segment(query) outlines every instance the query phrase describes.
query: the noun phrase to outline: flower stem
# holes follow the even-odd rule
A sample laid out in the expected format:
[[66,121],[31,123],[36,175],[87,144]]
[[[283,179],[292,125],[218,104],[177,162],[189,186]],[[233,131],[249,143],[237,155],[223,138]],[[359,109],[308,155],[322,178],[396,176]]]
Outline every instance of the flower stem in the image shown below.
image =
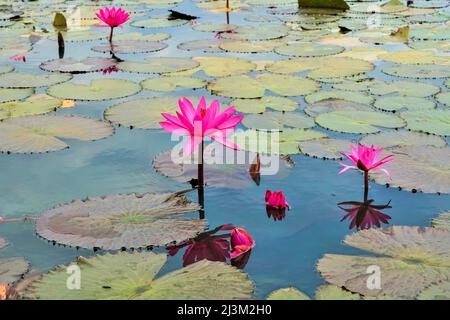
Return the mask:
[[369,173],[368,171],[364,171],[364,201],[365,203],[368,199],[369,184],[368,173]]
[[111,27],[110,29],[109,42],[112,43],[113,34],[114,28],[115,27]]
[[204,144],[202,140],[202,142],[200,145],[199,156],[200,157],[198,165],[198,197],[201,208],[199,211],[199,216],[200,220],[205,218],[204,205],[204,156],[203,152],[204,148]]

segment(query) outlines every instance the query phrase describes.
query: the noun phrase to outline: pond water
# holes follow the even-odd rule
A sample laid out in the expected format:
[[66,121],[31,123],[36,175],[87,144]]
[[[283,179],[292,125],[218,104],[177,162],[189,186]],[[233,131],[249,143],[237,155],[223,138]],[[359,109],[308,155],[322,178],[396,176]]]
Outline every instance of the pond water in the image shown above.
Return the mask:
[[[359,254],[359,250],[341,243],[346,235],[354,233],[356,229],[349,229],[349,221],[341,221],[345,213],[336,204],[345,201],[361,201],[363,196],[362,176],[354,171],[337,176],[341,168],[339,161],[316,159],[299,153],[290,155],[295,164],[286,174],[262,176],[260,185],[250,184],[243,188],[226,188],[207,186],[205,190],[205,214],[210,229],[229,223],[245,228],[257,242],[248,262],[243,269],[255,283],[255,298],[262,299],[275,289],[293,286],[313,297],[315,289],[326,282],[316,270],[317,261],[326,253]],[[158,154],[171,148],[170,135],[160,130],[132,129],[116,126],[114,134],[108,138],[90,142],[75,140],[67,140],[71,148],[54,152],[38,154],[0,154],[0,216],[7,218],[37,216],[51,207],[77,199],[118,193],[176,191],[190,186],[160,175],[152,167],[152,161]],[[0,250],[0,258],[24,257],[30,262],[34,273],[44,272],[59,264],[66,264],[80,255],[87,256],[94,255],[93,251],[53,245],[35,235],[34,221],[0,223],[0,237],[7,240],[8,246]],[[370,181],[370,198],[379,204],[389,203],[393,207],[382,211],[391,217],[390,225],[420,226],[429,227],[432,218],[450,209],[450,198],[448,194],[418,193],[392,188]],[[174,57],[213,56],[235,57],[251,60],[280,60],[288,58],[273,52],[263,53],[205,52],[201,50],[187,51],[178,49],[177,44],[205,38],[214,41],[214,33],[194,31],[189,23],[174,27],[150,28],[136,28],[128,23],[123,28],[116,30],[116,35],[137,32],[143,33],[166,32],[171,34],[171,38],[163,42],[169,46],[161,51],[143,54],[117,54],[123,60],[141,61],[148,56]],[[103,101],[77,101],[74,108],[58,109],[55,114],[67,114],[102,119],[105,109],[124,101],[153,96],[205,96],[209,99],[218,98],[204,88],[195,90],[185,89],[160,93],[144,90],[130,97]],[[26,54],[26,63],[11,61],[10,56],[0,56],[0,62],[15,66],[15,72],[45,74],[38,66],[45,61],[58,58],[57,43],[43,35]],[[256,29],[261,23],[247,21],[253,17],[276,19],[276,24],[303,14],[271,14],[268,6],[274,6],[281,10],[293,10],[294,4],[278,6],[275,1],[267,1],[268,7],[251,5],[228,14],[232,24],[239,25],[251,24]],[[207,10],[198,7],[195,1],[187,0],[175,6],[165,6],[134,16],[132,22],[167,12],[168,8],[199,17],[196,24],[227,23],[227,13]],[[292,208],[281,221],[275,221],[267,215],[263,199],[266,189],[283,191]],[[104,40],[65,42],[65,58],[81,58],[108,55],[90,51]],[[99,72],[73,75],[73,81],[88,83],[91,79],[114,78],[140,82],[152,75],[118,71],[107,76]],[[376,66],[366,76],[385,81],[406,79],[387,75],[380,70],[397,63],[376,59],[370,62]],[[354,144],[364,135],[340,133],[315,126],[315,130],[326,133],[330,137],[345,139]],[[182,267],[183,248],[164,265],[163,273]],[[397,43],[376,46],[393,52],[409,50],[407,44]],[[443,77],[437,79],[421,79],[417,81],[436,85],[443,92],[447,91]],[[294,113],[302,113],[306,104],[304,96],[288,97],[301,105]],[[37,32],[40,27],[51,28],[51,16],[46,17],[49,21],[45,25],[43,17],[36,15]],[[64,11],[64,5],[81,3],[83,1],[61,1],[56,10]],[[336,26],[330,23],[330,37],[344,36],[336,32]],[[330,90],[333,84],[321,82],[322,90]],[[220,95],[219,100],[225,104],[232,100]],[[93,30],[108,33],[107,29],[102,29],[92,26]],[[36,88],[36,93],[45,92],[47,87]],[[199,76],[208,79],[213,79],[200,71]],[[438,101],[437,108],[446,109],[445,105]],[[197,202],[196,192],[188,196]],[[254,71],[247,74],[254,75],[262,72]],[[304,77],[306,73],[295,73]],[[243,0],[235,3],[247,3]]]

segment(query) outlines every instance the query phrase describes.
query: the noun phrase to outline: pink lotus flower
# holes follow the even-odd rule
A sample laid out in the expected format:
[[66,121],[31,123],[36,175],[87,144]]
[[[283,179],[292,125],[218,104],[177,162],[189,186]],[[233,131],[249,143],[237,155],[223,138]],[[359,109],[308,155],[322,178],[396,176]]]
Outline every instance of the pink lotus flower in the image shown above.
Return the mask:
[[393,161],[393,155],[386,156],[379,160],[377,159],[382,152],[383,148],[375,148],[374,146],[368,147],[364,145],[359,144],[357,150],[353,146],[349,146],[353,154],[348,154],[344,152],[340,152],[355,165],[351,166],[345,164],[340,163],[344,168],[338,173],[341,174],[351,169],[354,170],[360,170],[366,172],[373,170],[383,172],[389,176],[390,176],[389,172],[385,169],[379,167],[382,165]]
[[190,136],[184,147],[184,155],[187,156],[192,154],[204,140],[207,136],[231,149],[239,150],[238,146],[225,138],[233,133],[235,128],[243,118],[243,115],[234,116],[236,109],[231,107],[220,113],[220,105],[217,99],[213,101],[208,108],[206,105],[206,98],[202,96],[196,110],[191,102],[186,97],[178,101],[182,113],[176,112],[176,116],[162,112],[162,116],[168,121],[160,122],[161,126],[165,131],[181,135]]
[[117,8],[113,7],[111,8],[105,7],[104,9],[100,9],[96,14],[97,17],[107,25],[96,25],[99,27],[110,27],[111,29],[109,40],[110,42],[112,41],[113,31],[116,26],[122,28],[124,23],[128,21],[130,17],[129,13],[128,13],[121,8]]
[[22,55],[17,55],[11,58],[12,59],[16,61],[21,61],[26,62],[26,56]]
[[290,205],[286,202],[286,199],[282,192],[283,191],[279,191],[271,192],[270,190],[266,190],[265,198],[266,206],[273,208],[280,209],[290,209]]
[[239,227],[232,229],[231,236],[231,245],[232,251],[230,255],[231,259],[236,259],[241,256],[253,249],[256,243],[255,242],[245,229]]

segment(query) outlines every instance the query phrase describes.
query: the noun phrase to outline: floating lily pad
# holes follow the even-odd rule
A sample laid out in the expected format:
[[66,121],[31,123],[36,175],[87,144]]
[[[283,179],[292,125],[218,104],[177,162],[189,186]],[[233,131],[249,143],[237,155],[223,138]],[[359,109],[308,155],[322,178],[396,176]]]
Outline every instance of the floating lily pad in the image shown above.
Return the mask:
[[384,95],[396,93],[402,96],[415,97],[420,97],[424,98],[435,94],[440,91],[440,87],[427,83],[420,82],[414,81],[395,81],[389,82],[377,81],[370,84],[368,88],[369,92],[376,95]]
[[450,193],[450,164],[448,160],[450,156],[450,147],[418,146],[406,146],[394,149],[390,152],[395,156],[395,161],[385,165],[385,168],[390,172],[392,179],[377,173],[371,173],[371,177],[378,183],[383,184],[387,184],[410,191],[417,191],[427,193]]
[[226,39],[239,40],[245,40],[256,41],[276,39],[286,36],[288,34],[289,28],[284,25],[271,23],[269,24],[261,24],[257,27],[249,26],[239,26],[233,29],[233,32],[225,32],[221,34],[222,38]]
[[335,111],[341,111],[345,110],[354,111],[374,111],[371,107],[365,104],[361,104],[348,101],[340,99],[329,99],[327,100],[323,100],[310,105],[307,105],[305,109],[305,113],[313,117],[315,117],[320,114]]
[[162,76],[148,79],[141,82],[141,86],[145,89],[153,91],[168,92],[174,91],[178,88],[197,89],[201,88],[206,86],[206,81],[202,79],[197,77],[179,76]]
[[256,77],[256,78],[263,87],[277,94],[284,96],[298,96],[310,94],[317,91],[321,86],[315,81],[310,79],[299,77],[287,75],[273,74],[263,74]]
[[313,104],[321,101],[328,100],[344,100],[360,104],[364,104],[369,105],[373,102],[373,98],[366,94],[358,92],[350,92],[346,91],[336,90],[326,91],[322,90],[315,93],[306,96],[305,99],[308,104]]
[[0,87],[5,88],[32,88],[39,87],[48,86],[68,81],[73,77],[69,74],[33,74],[19,73],[16,72],[12,73],[0,74]]
[[160,7],[164,7],[177,4],[182,2],[185,0],[139,0],[139,2],[151,5],[159,8]]
[[384,111],[391,111],[393,112],[405,110],[417,110],[432,109],[436,107],[434,101],[423,98],[414,97],[406,96],[387,96],[383,97],[377,98],[373,106]]
[[253,294],[253,284],[245,273],[224,263],[204,260],[198,262],[156,278],[167,259],[165,254],[155,254],[150,252],[134,253],[122,252],[114,255],[108,254],[87,259],[80,257],[77,262],[82,274],[82,285],[80,290],[67,290],[67,267],[61,265],[36,281],[32,282],[24,293],[25,299],[33,299],[56,300],[62,299],[79,300],[164,300],[216,299],[220,300],[235,299],[250,299]]
[[255,70],[256,65],[250,61],[238,58],[228,57],[214,57],[202,56],[200,57],[194,57],[193,60],[199,63],[201,68],[208,76],[213,77],[222,77],[242,74]]
[[199,63],[190,59],[186,58],[160,57],[150,57],[145,59],[145,62],[126,61],[118,63],[118,68],[123,71],[139,73],[166,73],[182,71],[188,70],[197,67]]
[[76,60],[72,58],[57,59],[48,61],[41,64],[40,68],[46,71],[54,72],[73,73],[80,73],[95,72],[103,70],[116,65],[117,63],[116,59],[96,57],[92,57],[81,60]]
[[416,298],[418,300],[448,300],[450,296],[450,282],[448,281],[444,281],[437,284],[432,285],[423,290]]
[[[63,31],[61,33],[64,39],[64,41],[70,42],[87,41],[93,41],[107,38],[107,33],[105,32],[94,31],[87,29],[83,30]],[[58,37],[58,33],[57,32],[49,35],[49,39],[52,40],[57,41]]]
[[358,294],[353,293],[343,289],[340,287],[332,285],[322,285],[316,290],[315,294],[316,300],[361,300],[361,296]]
[[[450,242],[450,232],[434,228],[427,228],[400,226],[395,226],[385,230],[375,228],[360,231],[346,237],[344,241],[348,245],[382,255],[381,257],[367,256],[353,256],[326,254],[319,262],[317,268],[323,277],[330,283],[367,296],[381,296],[386,295],[400,298],[413,299],[423,290],[431,285],[447,280],[450,272],[450,259],[448,247]],[[367,280],[370,275],[367,271],[368,266],[379,266],[382,273],[380,290],[367,287]]]
[[160,127],[159,123],[164,119],[160,114],[164,112],[169,113],[173,113],[179,109],[177,97],[168,96],[163,97],[154,97],[142,99],[131,100],[111,107],[106,110],[104,114],[105,119],[115,124],[121,125],[126,127],[148,129],[159,129]]
[[11,284],[21,279],[24,274],[28,272],[29,268],[29,263],[23,258],[14,258],[0,259],[0,284]]
[[364,137],[360,140],[360,143],[366,145],[371,145],[380,146],[384,148],[400,147],[405,146],[417,146],[428,145],[438,147],[442,147],[446,146],[445,140],[438,136],[411,131],[402,130],[393,131],[383,132],[376,134],[371,134]]
[[382,59],[388,61],[403,64],[449,64],[450,60],[448,57],[434,55],[431,51],[423,51],[409,50],[407,51],[398,51],[386,54],[381,56]]
[[198,23],[193,26],[192,29],[196,31],[207,32],[213,32],[217,33],[218,32],[224,32],[228,31],[230,32],[236,29],[237,27],[236,25],[223,23]]
[[288,288],[285,288],[276,290],[269,294],[269,295],[266,300],[310,300],[310,298],[305,294],[301,292],[297,289],[292,287]]
[[112,135],[114,131],[112,127],[105,122],[92,119],[74,116],[46,115],[39,115],[35,116],[22,117],[5,120],[0,122],[0,152],[23,153],[40,153],[61,150],[70,147],[60,139],[75,139],[85,141],[90,141],[102,139]]
[[440,214],[435,218],[433,218],[431,223],[433,227],[438,228],[444,229],[450,231],[450,210]]
[[347,150],[348,146],[352,144],[350,141],[338,139],[328,138],[321,139],[317,139],[306,141],[299,142],[300,150],[303,154],[316,158],[323,159],[328,159],[333,160],[342,159],[341,150]]
[[421,65],[401,65],[393,67],[389,67],[382,69],[383,72],[389,75],[408,78],[426,79],[447,78],[450,73],[450,68],[449,66],[429,64]]
[[0,74],[12,72],[14,69],[15,68],[9,65],[0,65]]
[[374,85],[379,82],[383,82],[380,80],[374,79],[368,78],[370,79],[364,79],[360,81],[344,80],[345,81],[335,83],[332,85],[333,89],[348,91],[366,92]]
[[113,40],[114,42],[119,41],[151,41],[149,42],[158,41],[162,41],[167,40],[171,38],[171,34],[169,33],[159,32],[155,33],[145,34],[138,32],[128,32],[124,33],[121,33],[115,34]]
[[408,46],[416,50],[430,50],[435,51],[450,52],[450,45],[449,41],[445,40],[437,40],[431,41],[427,40],[424,40],[420,41],[410,41],[408,42]]
[[229,105],[235,106],[237,111],[245,113],[261,113],[266,111],[266,109],[270,109],[278,111],[292,111],[298,108],[299,104],[295,101],[287,98],[282,97],[270,96],[266,96],[256,99],[241,99],[233,100]]
[[25,116],[42,114],[50,112],[55,110],[62,105],[62,101],[44,94],[39,94],[28,98],[24,101],[17,101],[0,103],[0,120],[17,117]]
[[48,94],[61,99],[80,100],[84,100],[93,101],[115,99],[134,95],[141,90],[141,86],[131,81],[118,79],[98,79],[92,80],[89,85],[80,84],[71,82],[64,83],[52,86],[48,88]]
[[448,26],[444,26],[438,25],[439,26],[431,25],[421,25],[423,26],[412,28],[411,28],[409,33],[410,39],[415,40],[450,40],[450,35],[448,31]]
[[244,75],[239,75],[237,76],[232,76],[219,78],[209,83],[207,88],[214,94],[224,96],[235,98],[258,98],[263,96],[265,91],[264,87],[256,80],[248,76]]
[[310,58],[296,58],[288,60],[283,60],[277,61],[267,67],[266,70],[276,73],[294,73],[307,71],[310,77],[316,79],[324,78],[324,79],[348,77],[358,75],[364,73],[373,69],[373,65],[366,61],[357,59],[342,57],[314,57]]
[[123,248],[145,248],[149,246],[163,246],[184,241],[193,238],[208,226],[205,220],[183,217],[178,216],[195,211],[200,209],[199,205],[191,202],[184,195],[185,191],[173,193],[157,193],[118,195],[112,195],[84,200],[79,200],[53,208],[43,213],[39,218],[36,224],[36,232],[45,239],[66,245],[91,249],[98,248],[109,250],[117,250]]
[[450,92],[445,92],[447,93],[441,93],[437,95],[436,96],[437,101],[447,106],[450,106]]
[[380,56],[388,52],[384,49],[376,47],[354,47],[338,55],[340,57],[347,57],[364,60],[370,62],[380,60]]
[[135,21],[131,23],[131,26],[141,28],[162,28],[177,27],[188,23],[188,21],[187,20],[179,19],[169,19],[168,16],[158,16],[148,19]]
[[104,44],[99,46],[96,46],[92,48],[93,51],[105,53],[112,52],[116,54],[141,53],[146,53],[158,51],[165,49],[168,45],[164,43],[159,41],[152,41],[130,40],[114,40],[113,45],[108,44]]
[[434,110],[414,111],[410,111],[402,113],[401,117],[406,120],[408,129],[423,132],[439,135],[446,136],[450,136],[450,110],[441,110],[436,109]]
[[264,53],[273,52],[274,48],[281,45],[282,43],[276,40],[256,41],[253,42],[244,40],[227,40],[229,41],[224,41],[219,44],[219,48],[223,50],[228,52],[247,53]]
[[320,139],[326,137],[324,133],[308,129],[288,128],[283,128],[282,132],[276,131],[253,130],[253,129],[237,132],[233,137],[233,141],[243,150],[259,153],[276,155],[280,154],[283,155],[298,154],[300,153],[299,142],[316,139]]
[[300,128],[304,129],[313,127],[315,124],[313,119],[305,115],[298,113],[269,112],[266,112],[262,114],[252,114],[247,116],[242,120],[242,124],[248,128],[264,130],[281,129],[287,127]]
[[399,128],[405,126],[405,122],[400,118],[393,115],[379,112],[369,111],[358,111],[344,110],[342,111],[337,111],[320,114],[315,119],[316,123],[323,127],[334,131],[350,133],[374,133],[379,132],[384,128]]
[[318,44],[308,43],[293,43],[289,44],[275,48],[275,52],[279,54],[284,55],[298,57],[315,57],[333,55],[337,54],[345,50],[344,48],[339,46],[333,45]]
[[30,96],[34,93],[34,89],[30,88],[20,89],[10,89],[0,88],[0,103],[25,99],[26,98]]
[[215,39],[201,39],[197,40],[194,40],[181,43],[177,46],[178,49],[183,50],[190,51],[194,51],[199,50],[205,52],[220,52],[222,51],[220,47],[219,46],[222,42]]

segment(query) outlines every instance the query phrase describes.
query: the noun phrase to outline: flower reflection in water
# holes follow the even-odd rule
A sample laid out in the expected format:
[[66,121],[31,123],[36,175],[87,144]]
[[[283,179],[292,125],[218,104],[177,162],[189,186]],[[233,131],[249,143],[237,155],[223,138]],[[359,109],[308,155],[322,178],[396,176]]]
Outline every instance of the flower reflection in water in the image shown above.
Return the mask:
[[[340,221],[350,220],[349,229],[357,228],[358,230],[363,229],[369,229],[373,227],[380,227],[382,222],[384,224],[389,224],[390,216],[383,213],[380,210],[391,208],[390,202],[385,205],[377,205],[373,204],[373,198],[364,202],[350,201],[342,202],[338,204],[338,207],[348,213]],[[346,208],[347,205],[350,208]]]
[[271,217],[274,221],[281,221],[285,219],[286,215],[286,209],[284,208],[279,209],[268,206],[266,206],[266,210],[267,216],[270,220]]
[[168,247],[168,254],[171,256],[175,256],[182,248],[187,247],[182,258],[183,262],[183,266],[187,266],[201,260],[218,261],[230,264],[241,269],[245,267],[250,257],[251,252],[251,248],[250,248],[241,254],[231,257],[230,250],[236,250],[232,247],[231,240],[232,235],[229,231],[237,229],[231,224],[226,224],[201,234],[194,239],[186,241],[185,243],[176,246]]

